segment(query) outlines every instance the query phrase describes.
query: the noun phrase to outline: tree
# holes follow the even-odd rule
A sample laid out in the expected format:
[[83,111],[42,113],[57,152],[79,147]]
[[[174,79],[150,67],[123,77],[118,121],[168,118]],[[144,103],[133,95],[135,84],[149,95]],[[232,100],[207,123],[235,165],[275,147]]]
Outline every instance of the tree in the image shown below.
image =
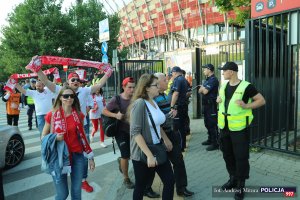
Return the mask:
[[251,0],[232,0],[232,4],[235,12],[236,13],[236,17],[233,21],[233,23],[235,23],[241,26],[243,26],[245,25],[245,21],[250,18],[251,10]]
[[73,27],[70,23],[68,17],[61,13],[61,1],[45,0],[25,0],[25,2],[18,5],[9,16],[8,19],[9,25],[2,30],[3,36],[2,42],[0,48],[0,65],[3,70],[2,79],[7,77],[13,73],[21,73],[26,71],[24,67],[28,64],[32,56],[37,55],[56,55],[61,56],[69,54],[73,41],[71,33],[74,31]]
[[[75,25],[76,32],[75,30],[74,36],[76,39],[76,50],[74,50],[74,55],[81,58],[95,60],[101,60],[102,55],[101,52],[101,44],[99,41],[99,22],[107,18],[109,19],[110,39],[107,43],[109,48],[107,54],[111,62],[112,56],[112,51],[120,46],[120,42],[118,40],[121,22],[120,19],[116,13],[112,15],[107,15],[103,10],[103,5],[96,0],[88,0],[87,2],[77,1],[77,3],[70,8],[68,14],[71,19],[71,23]],[[123,51],[120,55],[126,56]]]
[[[219,11],[224,15],[224,21],[227,38],[227,40],[229,39],[228,34],[229,36],[229,24],[230,22],[233,23],[243,26],[245,25],[245,21],[250,18],[251,4],[251,0],[211,0],[211,3],[214,3],[217,8],[218,6]],[[234,11],[236,15],[236,17],[237,18],[228,20],[228,12],[231,12],[229,11]]]
[[[12,73],[20,73],[27,72],[25,67],[29,62],[32,56],[37,55],[50,55],[95,60],[101,60],[101,45],[98,40],[98,22],[108,17],[110,25],[110,41],[108,42],[109,48],[108,55],[111,60],[112,56],[112,50],[117,48],[121,45],[118,40],[120,27],[120,20],[117,14],[108,16],[102,11],[103,5],[96,0],[88,0],[87,2],[79,0],[65,14],[61,10],[62,0],[25,0],[24,3],[18,5],[8,17],[9,25],[2,30],[3,36],[0,46],[0,80],[6,80]],[[126,57],[126,50],[119,55]]]

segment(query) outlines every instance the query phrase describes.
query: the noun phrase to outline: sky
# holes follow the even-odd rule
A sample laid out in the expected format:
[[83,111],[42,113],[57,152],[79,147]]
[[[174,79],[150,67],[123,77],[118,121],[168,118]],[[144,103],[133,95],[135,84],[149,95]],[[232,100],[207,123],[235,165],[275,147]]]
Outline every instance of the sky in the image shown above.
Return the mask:
[[[6,20],[9,13],[11,13],[16,6],[21,3],[25,1],[23,0],[0,0],[0,27],[2,27],[8,24]],[[75,0],[64,0],[63,7],[63,9],[69,7],[71,4],[75,2]]]
[[[7,26],[8,24],[7,20],[6,22],[9,13],[11,13],[16,6],[21,3],[25,1],[23,0],[0,0],[0,30],[3,26]],[[117,11],[117,7],[116,4],[118,4],[118,8],[122,8],[124,4],[122,3],[128,4],[128,3],[133,0],[97,0],[104,4],[104,11],[106,12],[113,13],[112,10],[113,8],[113,11]],[[64,10],[69,9],[67,8],[71,6],[71,4],[75,4],[76,0],[63,0],[62,10]],[[0,32],[0,37],[1,39],[2,35]],[[110,5],[107,4],[109,3]],[[1,40],[0,42],[1,44]]]
[[[25,1],[23,0],[0,0],[0,27],[1,27],[8,24],[6,20],[9,13],[13,11],[13,8],[17,7],[15,6],[23,2]],[[117,3],[119,8],[122,7],[123,7],[123,1],[124,1],[125,4],[128,4],[131,0],[98,0],[103,3],[105,8],[104,10],[110,12],[111,12],[111,9],[117,10],[114,2],[116,2]],[[66,9],[76,2],[76,0],[64,0],[63,3],[62,9],[64,10]],[[108,1],[110,5],[106,5]]]
[[[24,2],[24,0],[0,0],[0,30],[3,26],[7,26],[8,24],[7,20],[8,16],[8,14],[12,12],[15,7],[19,4]],[[64,10],[71,6],[71,4],[76,2],[76,0],[64,0],[63,4],[63,8],[62,9]],[[1,37],[2,37],[2,33],[0,32],[0,39]],[[0,44],[1,42],[1,38],[0,40]]]

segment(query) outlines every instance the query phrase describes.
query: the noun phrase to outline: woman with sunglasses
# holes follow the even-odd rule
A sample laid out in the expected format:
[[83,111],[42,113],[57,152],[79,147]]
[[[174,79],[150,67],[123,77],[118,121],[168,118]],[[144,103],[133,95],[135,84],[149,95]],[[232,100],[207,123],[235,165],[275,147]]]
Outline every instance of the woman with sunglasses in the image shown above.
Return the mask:
[[[132,98],[132,103],[129,108],[130,116],[130,125],[131,155],[136,182],[133,194],[133,200],[142,200],[143,198],[144,191],[149,180],[156,171],[164,184],[162,195],[162,200],[172,200],[174,193],[174,177],[171,165],[168,159],[164,163],[158,164],[156,159],[146,144],[160,144],[162,138],[166,147],[166,151],[172,151],[172,144],[161,127],[165,120],[165,116],[156,103],[153,98],[159,95],[158,80],[154,75],[147,74],[143,74],[138,81],[135,92]],[[141,161],[141,151],[147,156],[147,164]],[[147,114],[151,112],[151,116]]]
[[[47,114],[45,118],[45,124],[42,135],[42,140],[44,136],[50,133],[50,129],[54,134],[57,134],[56,141],[64,141],[68,147],[69,155],[71,166],[71,199],[81,199],[81,189],[82,181],[84,170],[84,163],[85,161],[84,156],[89,159],[89,166],[92,171],[94,170],[95,166],[92,149],[90,147],[84,132],[83,124],[84,116],[80,109],[80,105],[79,100],[74,91],[68,86],[64,86],[60,91],[54,103],[52,111]],[[67,174],[62,174],[58,182],[57,178],[53,177],[53,181],[56,189],[56,195],[55,199],[67,199],[69,194],[68,187]]]

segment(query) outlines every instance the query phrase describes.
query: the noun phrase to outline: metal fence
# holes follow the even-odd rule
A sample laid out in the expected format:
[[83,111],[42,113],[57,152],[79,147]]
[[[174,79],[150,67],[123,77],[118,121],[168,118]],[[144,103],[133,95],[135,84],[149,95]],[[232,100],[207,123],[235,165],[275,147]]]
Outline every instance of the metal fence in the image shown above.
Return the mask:
[[[215,44],[201,47],[196,49],[196,62],[193,68],[195,78],[193,81],[193,87],[203,83],[205,78],[202,72],[201,66],[208,64],[213,64],[215,67],[215,74],[218,79],[221,80],[221,71],[216,69],[224,64],[228,61],[233,61],[237,63],[243,63],[245,53],[244,52],[245,40],[237,40],[239,41],[234,41],[222,42]],[[198,90],[195,89],[193,92],[193,106],[194,110],[193,115],[194,118],[198,118],[202,116],[202,102],[201,104],[202,99],[200,95],[198,94]],[[209,53],[204,49],[213,48],[217,50],[216,53]]]
[[132,77],[137,81],[140,76],[145,73],[149,73],[150,74],[158,72],[164,72],[163,61],[161,60],[124,60],[119,62],[119,67],[117,72],[118,82],[117,81],[118,89],[117,89],[120,94],[121,90],[122,86],[121,87],[122,80],[126,77]]
[[253,83],[266,99],[266,105],[262,108],[258,109],[254,111],[254,125],[251,129],[251,145],[271,149],[293,154],[300,155],[300,109],[299,104],[300,100],[299,71],[299,48],[300,42],[299,38],[300,30],[300,10],[296,10],[259,19],[248,20],[246,27],[246,68],[247,70],[246,79]]

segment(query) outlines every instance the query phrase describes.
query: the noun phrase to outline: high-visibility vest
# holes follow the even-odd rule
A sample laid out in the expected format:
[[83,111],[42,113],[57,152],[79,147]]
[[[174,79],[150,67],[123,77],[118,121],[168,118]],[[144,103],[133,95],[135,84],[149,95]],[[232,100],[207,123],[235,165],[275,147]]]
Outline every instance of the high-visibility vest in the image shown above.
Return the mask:
[[[9,98],[8,99],[6,103],[7,113],[7,114],[12,115],[19,115],[20,112],[19,107],[21,94],[19,93],[11,93]],[[14,108],[11,107],[13,106]]]
[[166,95],[168,95],[170,91],[173,84],[173,81],[169,80],[168,85],[168,87],[166,91],[165,92]]
[[[34,101],[32,97],[31,96],[27,96],[26,101],[27,101],[27,105],[33,105],[34,103]],[[26,90],[31,90],[29,88]]]
[[[219,91],[219,96],[221,97],[222,101],[219,105],[218,118],[218,127],[222,130],[225,126],[225,115],[227,116],[228,123],[228,127],[230,131],[239,131],[245,129],[247,125],[250,125],[253,119],[252,109],[245,109],[241,107],[236,104],[236,100],[242,100],[244,94],[247,87],[250,83],[246,81],[242,81],[236,89],[232,97],[229,102],[227,112],[225,113],[225,91],[227,84],[227,83],[222,85]],[[249,104],[252,100],[250,98],[248,102]]]
[[100,78],[96,78],[95,80],[95,77],[92,81],[92,85],[96,85],[100,80]]

